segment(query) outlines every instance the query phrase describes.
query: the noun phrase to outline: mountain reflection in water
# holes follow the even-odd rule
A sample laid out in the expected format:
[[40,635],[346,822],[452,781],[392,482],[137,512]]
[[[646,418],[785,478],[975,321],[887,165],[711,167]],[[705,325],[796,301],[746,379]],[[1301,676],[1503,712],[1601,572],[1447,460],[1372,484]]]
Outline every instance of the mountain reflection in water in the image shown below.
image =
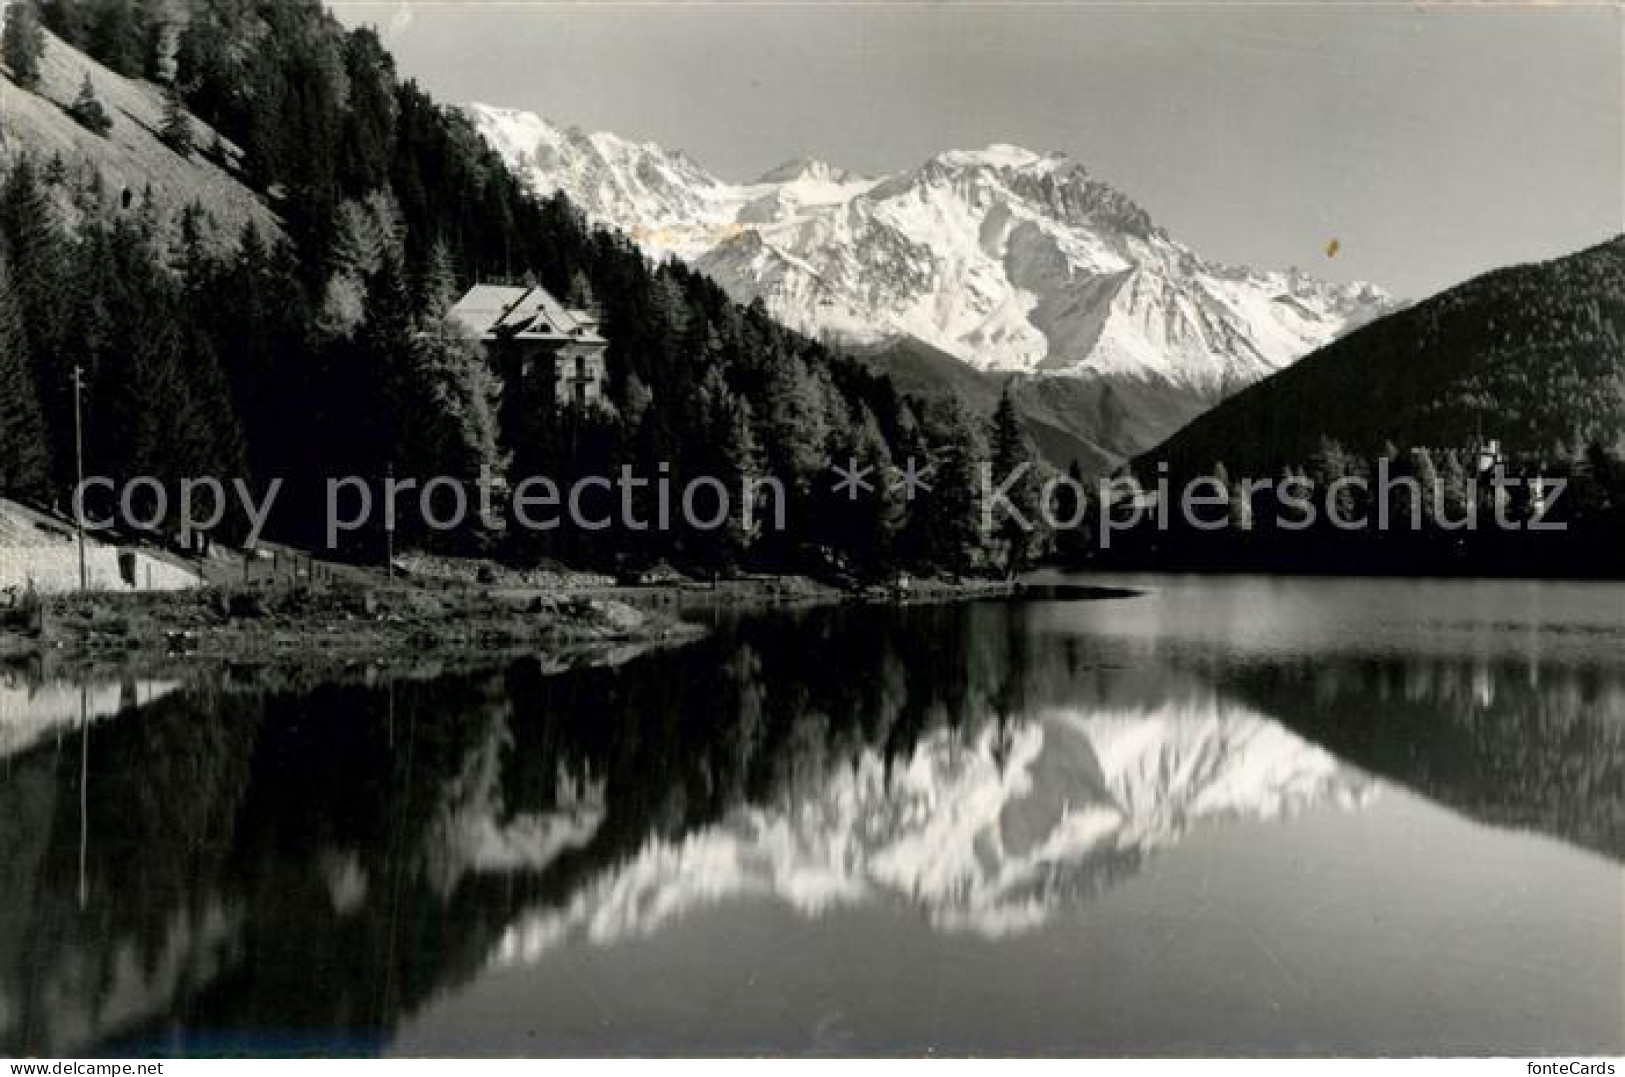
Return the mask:
[[[1523,661],[1467,655],[1215,655],[1211,648],[1165,647],[1150,655],[1135,641],[1055,628],[1058,604],[988,603],[901,611],[843,610],[740,623],[703,642],[620,666],[549,674],[530,661],[482,674],[284,690],[218,675],[170,692],[141,691],[119,717],[15,741],[0,771],[0,1050],[10,1053],[281,1051],[378,1052],[409,1016],[491,970],[544,961],[561,945],[605,945],[662,932],[699,909],[744,898],[773,901],[810,918],[844,907],[912,908],[939,932],[995,942],[1075,914],[1201,829],[1366,807],[1399,786],[1489,825],[1535,831],[1619,861],[1625,854],[1625,664],[1594,659]],[[22,728],[28,692],[12,692],[6,719]]]

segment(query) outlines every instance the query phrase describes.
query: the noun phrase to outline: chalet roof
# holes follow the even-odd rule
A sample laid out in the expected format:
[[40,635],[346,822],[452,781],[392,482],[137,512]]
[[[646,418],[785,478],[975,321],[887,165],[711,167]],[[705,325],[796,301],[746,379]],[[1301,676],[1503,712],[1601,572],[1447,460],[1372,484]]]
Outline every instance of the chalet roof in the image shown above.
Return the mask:
[[502,339],[567,343],[604,344],[604,338],[598,334],[596,320],[584,312],[567,308],[543,288],[484,284],[477,284],[447,312],[481,339],[486,341]]

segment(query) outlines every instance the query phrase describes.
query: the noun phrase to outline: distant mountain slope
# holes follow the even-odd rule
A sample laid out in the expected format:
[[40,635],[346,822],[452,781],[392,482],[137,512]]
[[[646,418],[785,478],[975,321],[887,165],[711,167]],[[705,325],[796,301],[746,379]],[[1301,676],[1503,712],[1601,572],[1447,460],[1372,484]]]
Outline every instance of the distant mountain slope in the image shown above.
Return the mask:
[[1114,459],[1140,451],[1217,401],[1396,305],[1384,292],[1368,284],[1332,285],[1293,270],[1264,272],[1206,261],[1158,227],[1141,207],[1064,155],[1001,145],[939,153],[916,168],[883,177],[863,176],[811,158],[788,162],[748,184],[726,182],[683,153],[554,124],[533,113],[474,104],[467,111],[491,146],[540,192],[563,191],[595,220],[624,230],[653,256],[677,255],[714,279],[739,302],[761,299],[782,322],[843,345],[879,351],[896,342],[915,342],[981,370],[1030,375],[1045,380],[1041,393],[1082,403],[1085,415],[1106,411],[1115,421],[1085,434]]
[[[281,229],[273,212],[232,170],[240,152],[200,120],[192,119],[197,150],[184,158],[159,140],[164,100],[159,86],[120,75],[47,32],[39,88],[28,92],[0,73],[0,166],[25,151],[47,162],[58,155],[74,177],[87,165],[99,174],[110,200],[121,201],[126,191],[136,206],[150,189],[157,210],[172,215],[194,202],[201,205],[221,236],[236,237],[250,220],[270,235]],[[105,137],[93,133],[76,122],[67,111],[87,74],[114,124]],[[217,145],[225,157],[213,159]]]
[[856,352],[859,359],[876,370],[887,374],[900,392],[924,398],[955,397],[978,414],[991,416],[1006,385],[1011,385],[1026,432],[1043,458],[1062,470],[1076,462],[1086,474],[1099,474],[1111,470],[1121,457],[1094,440],[1088,428],[1052,405],[1048,393],[1035,390],[1036,383],[1008,374],[980,371],[961,360],[915,340],[900,340]]
[[870,348],[853,349],[860,360],[889,375],[900,391],[922,397],[955,396],[978,413],[991,414],[1004,387],[1010,386],[1027,432],[1044,458],[1062,470],[1076,462],[1087,476],[1109,473],[1141,447],[1151,445],[1203,412],[1214,403],[1208,396],[1184,391],[1161,379],[1119,379],[1100,377],[1048,377],[979,370],[960,359],[915,339],[898,339]]
[[1323,435],[1370,456],[1390,441],[1398,445],[1465,445],[1479,435],[1497,438],[1513,451],[1545,451],[1557,443],[1595,440],[1611,445],[1625,430],[1625,235],[1563,258],[1493,271],[1362,328],[1223,403],[1141,458],[1141,466],[1167,460],[1176,475],[1205,471],[1221,460],[1233,474],[1270,475],[1307,460]]

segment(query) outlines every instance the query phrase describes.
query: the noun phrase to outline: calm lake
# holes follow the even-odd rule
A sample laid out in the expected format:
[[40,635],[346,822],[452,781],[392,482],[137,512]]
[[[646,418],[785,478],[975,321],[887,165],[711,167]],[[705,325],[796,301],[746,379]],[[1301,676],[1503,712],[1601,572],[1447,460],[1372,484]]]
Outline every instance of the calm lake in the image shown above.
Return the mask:
[[319,685],[219,673],[201,679],[52,682],[21,668],[0,674],[0,1055],[285,1053],[442,1055],[740,1053],[1621,1053],[1625,1045],[1625,586],[1613,584],[1147,577],[1108,580],[1144,593],[1104,601],[1001,601],[905,609],[849,608],[749,618],[690,646],[559,673],[528,660],[473,674]]

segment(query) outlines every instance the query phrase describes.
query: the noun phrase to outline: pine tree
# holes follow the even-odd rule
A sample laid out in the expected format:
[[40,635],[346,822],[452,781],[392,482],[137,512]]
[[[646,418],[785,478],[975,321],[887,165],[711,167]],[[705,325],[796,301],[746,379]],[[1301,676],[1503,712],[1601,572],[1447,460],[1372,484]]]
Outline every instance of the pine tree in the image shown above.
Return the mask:
[[[129,345],[99,357],[87,405],[93,431],[86,457],[101,472],[120,479],[151,475],[163,481],[181,474],[172,436],[180,429],[179,406],[187,387],[181,360],[182,345],[178,324],[149,302],[134,301],[134,288],[131,302],[118,302],[118,316],[129,333]],[[141,299],[154,298],[147,292]]]
[[33,159],[25,155],[17,160],[0,192],[0,238],[9,248],[12,284],[32,361],[32,377],[41,405],[56,489],[64,489],[72,483],[72,400],[69,375],[74,357],[69,355],[69,336],[86,332],[87,326],[74,327],[85,285],[69,264],[67,239],[58,225],[54,206],[40,179]]
[[698,547],[712,569],[732,570],[742,562],[763,530],[764,514],[775,508],[765,503],[766,493],[747,507],[742,497],[750,482],[762,474],[763,456],[754,433],[755,422],[748,402],[732,392],[719,370],[711,368],[700,385],[698,406],[703,424],[698,432],[704,447],[696,454],[695,470],[718,479],[734,499],[727,524],[717,532],[702,536]]
[[655,274],[649,294],[649,312],[654,330],[658,335],[663,355],[671,359],[678,359],[676,344],[682,340],[689,325],[689,313],[686,296],[672,264],[667,263]]
[[1254,508],[1247,480],[1244,479],[1230,487],[1228,514],[1229,524],[1236,532],[1250,532],[1254,526]]
[[38,87],[40,79],[40,61],[45,45],[44,34],[34,0],[11,0],[0,12],[5,24],[0,34],[0,56],[14,81],[23,88],[32,90]]
[[[167,476],[165,442],[171,428],[173,408],[184,387],[180,369],[181,338],[172,311],[166,310],[149,252],[129,218],[121,218],[111,225],[96,224],[83,236],[75,254],[73,274],[100,297],[93,317],[74,327],[66,346],[74,364],[82,366],[89,384],[83,408],[88,421],[85,448],[87,470],[119,478],[138,475]],[[116,343],[110,329],[119,328]]]
[[177,84],[171,82],[165,89],[160,135],[163,142],[178,155],[185,157],[190,155],[194,148],[194,131],[184,98]]
[[1448,450],[1443,457],[1443,463],[1438,475],[1440,503],[1439,512],[1439,523],[1447,525],[1465,526],[1477,502],[1470,494],[1470,486],[1466,468],[1463,463],[1462,454],[1455,450]]
[[843,468],[855,463],[857,475],[866,475],[871,488],[855,493],[830,490],[827,499],[830,509],[828,516],[839,524],[832,534],[839,547],[849,552],[853,569],[863,579],[880,579],[895,568],[897,539],[907,520],[907,504],[903,491],[893,479],[894,458],[873,415],[864,407],[844,439],[838,458]]
[[0,490],[12,495],[42,496],[47,490],[50,482],[50,468],[45,431],[32,371],[32,362],[8,259],[0,247]]
[[322,330],[329,336],[349,336],[356,331],[364,316],[370,282],[388,258],[398,264],[402,256],[404,227],[398,207],[388,193],[375,193],[363,201],[349,200],[339,205],[334,213],[330,235],[327,240],[331,270],[323,295]]
[[435,424],[429,435],[434,443],[429,448],[441,473],[472,481],[485,469],[493,475],[503,472],[496,418],[500,384],[481,347],[460,323],[443,318],[428,325],[414,337],[412,378],[421,382],[421,392],[429,406],[428,414],[411,417],[418,422]]
[[1081,562],[1088,553],[1093,540],[1092,505],[1082,468],[1075,458],[1067,468],[1067,482],[1057,485],[1054,503],[1054,519],[1061,524],[1077,521],[1070,526],[1058,528],[1055,538],[1056,553],[1066,563]]
[[75,47],[83,47],[86,30],[86,14],[84,0],[39,0],[37,6],[43,21],[56,35]]
[[1439,474],[1431,453],[1423,446],[1411,450],[1411,470],[1420,487],[1419,501],[1423,520],[1428,524],[1436,524],[1442,500],[1442,492]]
[[112,129],[113,122],[96,94],[88,72],[84,77],[78,93],[68,112],[82,126],[96,134],[104,136]]
[[340,157],[336,164],[339,179],[346,190],[365,191],[387,184],[397,117],[393,60],[374,31],[361,26],[346,36],[343,43],[346,91],[343,115],[343,136],[338,145]]
[[[237,253],[206,269],[192,309],[206,320],[238,414],[242,419],[249,457],[256,479],[314,473],[322,439],[308,435],[331,427],[325,413],[335,394],[318,390],[314,382],[319,370],[311,337],[314,319],[292,255],[285,243],[270,249],[253,223],[244,228]],[[290,436],[287,415],[306,414],[311,421],[298,437]]]
[[415,322],[398,261],[388,255],[368,280],[362,324],[356,335],[356,365],[350,373],[354,393],[351,402],[357,417],[368,416],[355,430],[358,440],[351,446],[357,462],[378,472],[387,463],[406,473],[416,473],[425,462],[422,442],[413,437],[412,420],[426,414],[418,412],[414,381],[412,377]]
[[148,36],[131,0],[100,0],[90,17],[86,47],[95,58],[118,73],[133,78],[146,74]]
[[232,402],[229,385],[218,352],[194,321],[180,313],[185,309],[172,298],[171,315],[182,324],[179,357],[184,387],[173,413],[176,432],[171,447],[173,473],[179,477],[210,475],[225,477],[245,476],[247,460],[244,434]]
[[817,377],[800,358],[787,357],[770,367],[767,393],[767,435],[764,439],[773,473],[794,490],[806,493],[829,466],[828,446],[829,422]]
[[596,299],[589,279],[582,268],[578,267],[571,272],[566,301],[571,308],[591,312],[596,310]]
[[[1349,456],[1337,441],[1323,436],[1311,457],[1308,475],[1320,496],[1324,498],[1333,485],[1352,474],[1353,465]],[[1334,504],[1326,504],[1327,511],[1335,511],[1338,519],[1345,521],[1352,520],[1356,505],[1352,483],[1344,482],[1337,486],[1333,500]]]
[[[977,491],[979,462],[984,458],[984,447],[975,421],[956,397],[932,401],[922,418],[922,432],[930,449],[930,460],[914,459],[916,471],[928,468],[927,487],[920,487],[910,505],[909,529],[914,533],[908,544],[918,552],[926,567],[961,575],[973,572],[982,562],[984,550]],[[906,458],[899,466],[908,467]]]
[[1037,517],[1038,481],[1034,468],[1034,453],[1022,428],[1008,385],[1002,394],[992,420],[992,489],[998,489],[1011,482],[1005,497],[1012,508],[994,521],[1006,575],[1011,576],[1025,568],[1031,555],[1038,547]]
[[450,249],[443,240],[437,239],[430,247],[417,281],[416,304],[426,320],[431,323],[442,319],[459,298],[456,270]]

